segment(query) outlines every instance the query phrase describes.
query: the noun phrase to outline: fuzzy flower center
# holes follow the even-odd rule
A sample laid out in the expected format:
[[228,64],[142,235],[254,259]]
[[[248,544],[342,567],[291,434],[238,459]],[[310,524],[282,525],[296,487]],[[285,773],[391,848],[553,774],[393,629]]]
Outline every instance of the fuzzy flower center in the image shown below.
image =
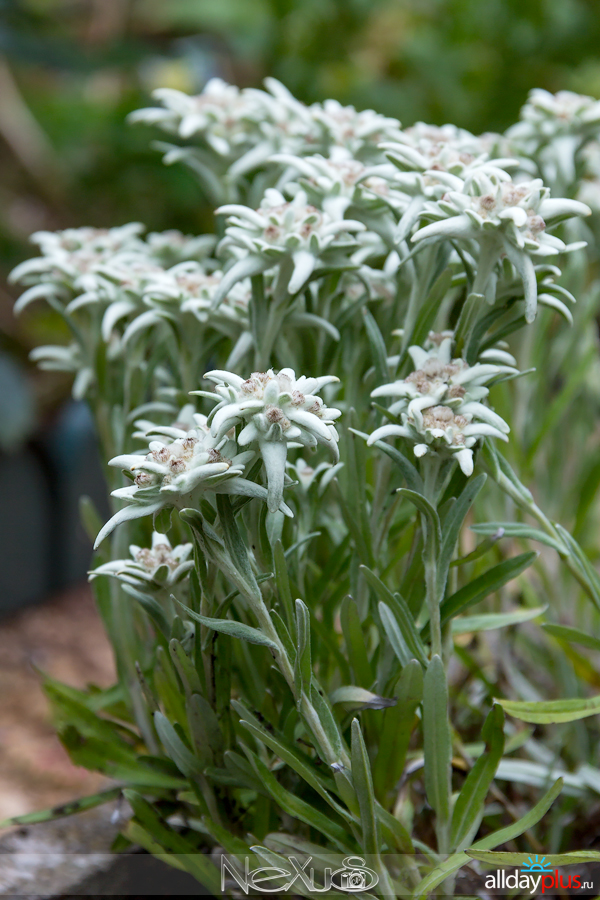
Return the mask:
[[166,564],[172,572],[179,564],[178,560],[172,556],[172,549],[170,545],[166,544],[156,544],[152,549],[146,548],[140,549],[135,555],[135,561],[141,565],[147,572],[151,573],[161,566]]

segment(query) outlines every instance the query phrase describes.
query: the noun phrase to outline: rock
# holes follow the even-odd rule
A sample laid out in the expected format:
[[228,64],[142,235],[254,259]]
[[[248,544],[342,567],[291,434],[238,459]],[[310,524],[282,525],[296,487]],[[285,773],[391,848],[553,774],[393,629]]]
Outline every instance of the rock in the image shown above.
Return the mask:
[[2,896],[21,900],[25,898],[73,900],[77,897],[99,897],[198,896],[206,893],[194,878],[143,852],[111,853],[110,848],[124,821],[132,811],[123,801],[115,801],[85,812],[51,822],[13,829],[0,839],[0,892]]

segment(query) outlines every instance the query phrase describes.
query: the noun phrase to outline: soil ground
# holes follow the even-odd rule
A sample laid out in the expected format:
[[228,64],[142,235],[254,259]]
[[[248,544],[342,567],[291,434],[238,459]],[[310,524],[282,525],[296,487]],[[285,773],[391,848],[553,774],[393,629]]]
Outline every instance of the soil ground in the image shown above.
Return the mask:
[[81,584],[42,603],[0,620],[0,820],[51,806],[98,790],[105,782],[104,778],[72,764],[53,731],[47,702],[41,688],[40,670],[75,687],[83,687],[90,682],[103,686],[109,686],[115,679],[112,652],[97,613],[89,585]]

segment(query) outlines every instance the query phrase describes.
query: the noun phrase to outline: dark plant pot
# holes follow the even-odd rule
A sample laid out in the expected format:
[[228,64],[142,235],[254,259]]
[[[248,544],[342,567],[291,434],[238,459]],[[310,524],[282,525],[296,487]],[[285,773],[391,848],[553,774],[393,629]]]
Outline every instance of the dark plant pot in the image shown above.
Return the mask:
[[26,605],[40,601],[48,595],[86,577],[91,558],[91,544],[80,522],[79,513],[79,497],[85,494],[90,496],[103,517],[108,517],[109,511],[105,484],[98,452],[92,417],[85,404],[70,402],[62,410],[46,433],[13,452],[0,454],[0,615],[9,613]]

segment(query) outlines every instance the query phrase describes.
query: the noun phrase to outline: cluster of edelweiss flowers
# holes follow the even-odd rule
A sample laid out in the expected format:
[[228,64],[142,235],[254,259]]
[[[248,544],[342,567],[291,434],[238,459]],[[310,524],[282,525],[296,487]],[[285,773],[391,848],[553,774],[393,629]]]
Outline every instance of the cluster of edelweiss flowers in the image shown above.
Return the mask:
[[[167,133],[189,142],[195,148],[210,152],[226,163],[228,180],[232,183],[264,164],[273,154],[282,151],[303,155],[318,152],[328,153],[332,147],[344,147],[355,157],[370,160],[381,141],[398,137],[401,125],[397,120],[380,115],[371,110],[357,111],[352,106],[344,107],[333,99],[308,107],[300,102],[281,84],[271,77],[265,80],[266,90],[240,89],[213,77],[198,96],[189,96],[177,90],[161,89],[154,92],[154,96],[163,106],[139,110],[130,115],[130,120],[158,126]],[[168,160],[186,158],[190,149],[166,145]],[[196,153],[195,162],[206,158]]]
[[[333,422],[341,415],[340,410],[326,407],[322,399],[316,395],[325,385],[339,381],[334,375],[317,378],[296,377],[293,370],[285,369],[278,372],[254,373],[246,380],[232,372],[216,371],[207,373],[204,378],[216,384],[215,392],[198,391],[193,393],[218,401],[208,418],[196,413],[191,416],[193,423],[181,421],[170,427],[158,426],[143,420],[136,422],[141,437],[151,437],[147,452],[118,455],[109,461],[109,465],[123,469],[133,480],[132,485],[113,491],[112,495],[128,504],[116,513],[101,530],[96,541],[96,547],[122,522],[156,513],[165,508],[173,507],[181,509],[194,505],[203,493],[223,493],[258,498],[266,501],[270,512],[293,514],[283,499],[288,447],[303,446],[313,448],[320,444],[328,446],[337,462],[337,435]],[[267,478],[267,487],[245,477],[258,455],[262,458]]]
[[[370,445],[388,436],[401,436],[412,442],[414,455],[419,458],[432,453],[439,456],[455,458],[465,475],[471,475],[473,471],[473,448],[480,438],[488,436],[506,440],[510,429],[506,422],[482,402],[490,392],[487,385],[501,378],[513,377],[519,374],[514,366],[515,360],[503,350],[490,350],[482,355],[482,361],[470,366],[461,358],[451,359],[453,333],[431,334],[424,347],[413,346],[408,349],[415,368],[405,379],[380,386],[372,392],[371,397],[393,397],[394,401],[387,412],[399,422],[384,425],[374,431],[367,440]],[[512,364],[498,364],[499,358]]]
[[[218,244],[213,236],[191,237],[173,231],[144,237],[138,223],[107,230],[85,228],[33,235],[43,255],[18,266],[12,277],[27,287],[16,308],[42,297],[63,312],[76,336],[80,317],[92,310],[87,323],[127,367],[127,344],[166,321],[186,335],[185,316],[192,316],[201,336],[211,328],[235,347],[227,364],[232,369],[253,344],[251,276],[261,275],[266,303],[302,311],[302,296],[317,298],[321,276],[335,271],[349,307],[363,297],[395,301],[402,264],[432,243],[447,241],[449,263],[459,280],[474,271],[473,295],[495,305],[507,282],[522,287],[525,317],[531,323],[540,301],[571,316],[563,301],[573,299],[555,280],[561,272],[547,261],[582,245],[548,233],[564,220],[589,215],[589,207],[577,200],[551,196],[546,177],[556,186],[566,140],[583,160],[600,135],[600,103],[568,93],[532,92],[518,125],[505,134],[476,136],[453,126],[434,127],[421,123],[402,131],[399,121],[331,101],[306,107],[272,78],[264,91],[240,89],[213,78],[198,97],[167,89],[156,93],[162,107],[137,111],[131,118],[158,126],[183,143],[165,146],[168,160],[190,158],[211,196],[220,198],[217,214],[226,217],[224,237]],[[232,372],[213,371],[204,376],[216,386],[210,397],[218,402],[207,419],[197,414],[184,428],[155,429],[147,452],[119,455],[110,463],[131,473],[135,483],[115,493],[128,504],[102,529],[100,540],[122,521],[188,503],[202,490],[265,498],[270,511],[291,512],[283,500],[288,447],[326,445],[337,459],[336,409],[328,408],[316,394],[335,377],[297,378],[291,368],[254,373],[247,380]],[[398,436],[413,442],[416,457],[434,453],[455,458],[466,475],[473,470],[473,448],[482,437],[506,438],[509,426],[485,404],[491,383],[515,375],[514,360],[484,354],[474,366],[453,357],[449,334],[409,349],[416,369],[406,379],[377,387],[372,396],[394,398],[387,415],[394,420],[373,432],[368,442]],[[93,381],[93,351],[77,338],[69,347],[37,348],[36,357],[44,366],[74,371],[80,396]],[[265,464],[267,487],[245,477],[259,455]]]

